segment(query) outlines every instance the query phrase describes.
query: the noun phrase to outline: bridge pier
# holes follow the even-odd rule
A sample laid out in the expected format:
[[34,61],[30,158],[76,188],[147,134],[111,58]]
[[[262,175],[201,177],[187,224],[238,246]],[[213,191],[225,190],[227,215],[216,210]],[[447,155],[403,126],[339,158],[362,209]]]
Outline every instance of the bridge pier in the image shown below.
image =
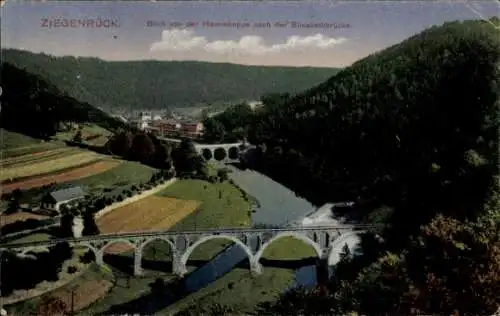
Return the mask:
[[182,256],[178,254],[174,253],[173,255],[172,262],[172,273],[178,277],[183,277],[188,272],[187,269],[186,265],[182,262]]
[[143,274],[142,265],[142,252],[140,248],[138,247],[137,246],[134,252],[134,276],[139,276]]
[[328,264],[328,257],[326,258],[322,258],[318,260],[316,267],[317,284],[319,285],[324,284],[328,282],[330,278],[330,270]]
[[255,276],[262,274],[262,270],[263,268],[261,264],[257,261],[253,259],[250,262],[250,272]]
[[104,253],[103,249],[98,249],[100,250],[95,251],[95,260],[97,265],[102,266],[104,265],[104,261],[103,256],[104,258]]

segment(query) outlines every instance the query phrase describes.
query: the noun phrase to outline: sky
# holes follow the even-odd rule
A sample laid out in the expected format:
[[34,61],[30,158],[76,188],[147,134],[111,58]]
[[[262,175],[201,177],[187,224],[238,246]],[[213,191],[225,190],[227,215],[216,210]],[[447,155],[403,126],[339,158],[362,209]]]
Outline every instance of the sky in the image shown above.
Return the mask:
[[234,1],[134,2],[83,2],[41,1],[33,2],[7,0],[1,4],[1,48],[14,48],[55,55],[90,56],[108,60],[193,60],[215,62],[226,62],[249,65],[266,65],[332,67],[344,67],[368,55],[397,43],[433,25],[440,25],[447,21],[488,18],[500,15],[500,2],[495,0],[487,1],[383,1],[334,1],[238,2]]

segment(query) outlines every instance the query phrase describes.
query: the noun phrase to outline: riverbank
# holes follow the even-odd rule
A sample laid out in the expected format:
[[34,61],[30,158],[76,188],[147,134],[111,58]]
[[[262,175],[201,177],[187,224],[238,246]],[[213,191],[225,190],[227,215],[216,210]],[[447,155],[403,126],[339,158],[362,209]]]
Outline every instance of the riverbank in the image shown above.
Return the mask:
[[282,226],[307,214],[316,209],[316,207],[305,199],[298,197],[295,193],[279,183],[264,175],[250,169],[244,170],[239,169],[233,166],[229,166],[230,171],[229,177],[234,183],[250,196],[259,202],[257,206],[252,213],[252,219],[253,225],[278,226]]

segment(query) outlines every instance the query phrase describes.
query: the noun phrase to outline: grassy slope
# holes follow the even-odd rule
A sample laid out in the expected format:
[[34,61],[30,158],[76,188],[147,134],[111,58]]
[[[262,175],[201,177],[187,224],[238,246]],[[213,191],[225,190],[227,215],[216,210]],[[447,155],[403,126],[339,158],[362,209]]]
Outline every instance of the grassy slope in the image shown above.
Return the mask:
[[[85,144],[91,145],[100,146],[104,145],[108,138],[113,133],[106,129],[92,123],[87,124],[82,124],[82,136]],[[54,139],[63,141],[67,141],[72,140],[78,130],[74,130],[65,132],[59,132],[55,135]],[[86,138],[94,135],[103,135],[98,138],[93,139],[86,142]]]
[[0,128],[0,151],[3,158],[19,156],[55,148],[62,146],[62,144],[53,142],[42,142],[39,140],[19,133],[13,132]]
[[87,186],[94,189],[102,188],[119,187],[123,189],[127,186],[148,181],[156,169],[133,161],[123,161],[122,164],[112,169],[97,175],[74,181],[73,183]]

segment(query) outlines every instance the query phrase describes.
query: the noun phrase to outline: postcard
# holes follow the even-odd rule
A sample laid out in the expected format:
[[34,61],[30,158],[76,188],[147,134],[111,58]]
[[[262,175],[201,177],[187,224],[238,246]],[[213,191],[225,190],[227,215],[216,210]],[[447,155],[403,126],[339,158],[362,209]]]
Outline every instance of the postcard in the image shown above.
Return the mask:
[[1,0],[0,171],[0,315],[492,315],[500,308],[500,228],[498,166],[500,26],[499,1],[37,1]]

